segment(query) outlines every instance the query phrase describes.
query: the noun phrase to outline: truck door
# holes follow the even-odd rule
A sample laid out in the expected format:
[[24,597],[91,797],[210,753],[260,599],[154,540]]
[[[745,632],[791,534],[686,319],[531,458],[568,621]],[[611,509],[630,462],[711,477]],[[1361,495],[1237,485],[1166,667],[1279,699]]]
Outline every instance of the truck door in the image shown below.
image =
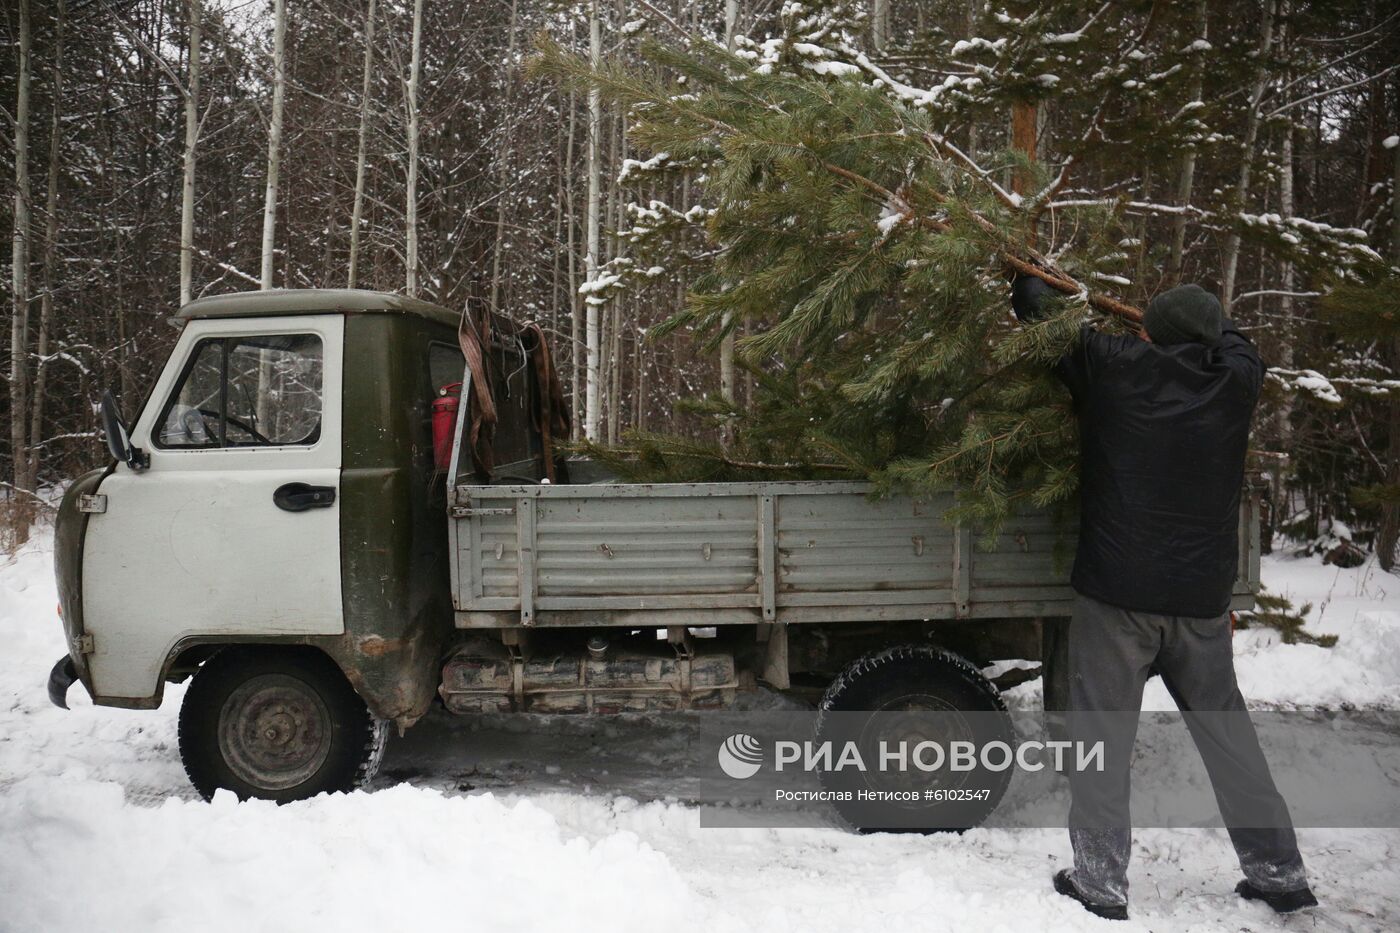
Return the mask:
[[90,517],[84,545],[83,594],[87,632],[93,636],[90,664],[95,695],[108,698],[150,698],[158,688],[162,663],[178,641],[189,635],[244,636],[342,633],[339,494],[343,317],[335,314],[191,321],[131,432],[132,443],[150,455],[149,468],[138,472],[121,463],[99,486],[106,510]]

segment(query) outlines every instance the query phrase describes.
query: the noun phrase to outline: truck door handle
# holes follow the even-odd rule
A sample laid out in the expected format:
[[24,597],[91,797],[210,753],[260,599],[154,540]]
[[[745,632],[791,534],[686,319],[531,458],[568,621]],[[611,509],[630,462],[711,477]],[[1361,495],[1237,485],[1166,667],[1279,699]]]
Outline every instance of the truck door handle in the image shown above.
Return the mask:
[[291,512],[299,512],[314,508],[325,508],[335,504],[336,490],[331,486],[314,486],[299,482],[285,484],[276,489],[272,499],[279,509]]

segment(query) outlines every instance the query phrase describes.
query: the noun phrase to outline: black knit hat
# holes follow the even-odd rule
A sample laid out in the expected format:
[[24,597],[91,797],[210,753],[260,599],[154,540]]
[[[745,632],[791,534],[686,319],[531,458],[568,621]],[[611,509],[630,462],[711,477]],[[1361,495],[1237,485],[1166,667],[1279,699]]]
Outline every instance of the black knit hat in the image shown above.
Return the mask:
[[1222,309],[1217,297],[1195,284],[1186,284],[1169,289],[1152,299],[1144,316],[1143,325],[1154,344],[1165,345],[1198,342],[1211,346],[1221,338],[1223,322]]

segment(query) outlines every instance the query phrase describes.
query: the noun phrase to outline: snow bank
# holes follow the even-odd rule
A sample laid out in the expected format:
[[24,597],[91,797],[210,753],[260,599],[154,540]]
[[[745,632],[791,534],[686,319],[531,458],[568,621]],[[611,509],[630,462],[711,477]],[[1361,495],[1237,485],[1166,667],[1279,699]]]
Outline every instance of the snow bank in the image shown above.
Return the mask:
[[240,804],[228,793],[209,804],[172,800],[152,809],[130,806],[117,784],[66,779],[23,779],[1,798],[0,904],[9,905],[2,923],[13,930],[183,930],[195,914],[204,933],[247,931],[250,915],[266,918],[272,929],[361,930],[471,929],[556,931],[564,918],[594,918],[594,928],[645,933],[660,929],[738,930],[742,925],[715,904],[702,901],[670,863],[631,832],[612,832],[593,842],[562,832],[554,817],[526,800],[508,804],[492,796],[451,797],[403,785],[374,794],[332,795],[280,808],[261,800]]
[[[1298,610],[1312,603],[1306,628],[1315,635],[1334,634],[1340,639],[1332,650],[1307,644],[1283,645],[1278,632],[1263,627],[1237,631],[1234,641],[1236,671],[1242,692],[1252,709],[1360,708],[1400,709],[1400,577],[1382,571],[1373,558],[1358,568],[1346,569],[1323,565],[1316,557],[1298,558],[1275,554],[1262,559],[1261,573],[1267,591],[1288,598]],[[1146,709],[1175,709],[1160,680],[1150,681],[1143,701]]]
[[[430,721],[389,747],[410,784],[395,784],[394,770],[370,792],[326,796],[281,807],[222,796],[209,805],[194,799],[179,765],[174,724],[182,689],[172,686],[160,711],[95,709],[75,687],[69,713],[50,707],[43,689],[48,669],[65,648],[54,610],[50,539],[42,533],[16,558],[0,566],[0,933],[246,931],[527,930],[812,933],[902,930],[959,931],[1090,930],[1109,927],[1050,890],[1050,875],[1070,859],[1063,830],[976,830],[960,836],[859,836],[832,830],[701,829],[697,809],[668,798],[642,802],[605,787],[568,786],[573,774],[599,774],[594,758],[610,740],[609,726],[575,723],[576,737],[536,736],[522,720],[517,739],[550,767],[532,770],[515,761],[488,775],[450,761],[416,771],[403,751],[418,737],[433,745]],[[1271,590],[1315,605],[1310,628],[1342,636],[1337,650],[1279,644],[1265,631],[1242,632],[1236,640],[1241,682],[1252,703],[1306,705],[1320,702],[1400,705],[1400,580],[1373,566],[1338,571],[1310,559],[1267,558],[1263,573]],[[1131,871],[1133,921],[1113,929],[1179,931],[1286,929],[1263,906],[1242,903],[1230,893],[1238,871],[1222,830],[1151,830],[1136,833]],[[1400,915],[1400,830],[1304,830],[1301,845],[1327,912],[1303,926],[1355,930],[1396,929]],[[688,739],[658,723],[648,772],[663,770],[668,746]],[[1037,683],[1011,690],[1013,705],[1030,700]]]

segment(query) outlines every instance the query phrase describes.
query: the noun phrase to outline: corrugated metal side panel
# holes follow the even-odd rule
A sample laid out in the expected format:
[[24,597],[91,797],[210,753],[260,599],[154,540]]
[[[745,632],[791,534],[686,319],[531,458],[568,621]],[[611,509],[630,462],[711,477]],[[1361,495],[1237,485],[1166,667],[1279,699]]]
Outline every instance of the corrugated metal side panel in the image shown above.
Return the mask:
[[478,571],[482,596],[518,598],[519,572],[519,557],[517,543],[517,522],[514,514],[489,514],[475,517],[469,520],[478,523],[478,534],[477,538],[479,559]]
[[948,505],[945,497],[926,502],[904,497],[872,501],[860,494],[808,496],[789,494],[776,498],[778,557],[777,605],[811,604],[810,594],[858,594],[878,591],[887,594],[909,593],[908,601],[938,601],[938,591],[946,591],[950,600],[953,582],[950,570],[954,545],[953,530],[940,518]]
[[702,498],[610,498],[582,496],[570,499],[539,498],[536,529],[539,595],[546,598],[614,596],[756,593],[758,572],[756,499],[751,496],[709,496]]
[[1072,529],[1059,528],[1049,513],[1026,513],[1011,518],[999,534],[993,549],[984,549],[979,537],[971,557],[970,603],[1014,599],[1073,598],[1069,586],[1069,575],[1073,559],[1075,539]]
[[[942,520],[950,498],[868,500],[866,485],[843,483],[745,483],[678,486],[609,485],[516,487],[459,487],[456,502],[482,510],[457,522],[459,625],[519,624],[520,601],[516,506],[526,498],[535,502],[535,594],[541,625],[636,624],[638,619],[704,624],[757,620],[768,591],[763,577],[765,500],[770,501],[776,538],[774,594],[778,621],[807,622],[877,619],[1029,617],[1067,612],[1074,594],[1067,584],[1074,548],[1073,529],[1059,529],[1048,513],[1029,513],[1009,520],[992,551],[971,547],[972,533],[959,533]],[[1257,502],[1247,494],[1241,510],[1237,607],[1249,604],[1258,581]]]

